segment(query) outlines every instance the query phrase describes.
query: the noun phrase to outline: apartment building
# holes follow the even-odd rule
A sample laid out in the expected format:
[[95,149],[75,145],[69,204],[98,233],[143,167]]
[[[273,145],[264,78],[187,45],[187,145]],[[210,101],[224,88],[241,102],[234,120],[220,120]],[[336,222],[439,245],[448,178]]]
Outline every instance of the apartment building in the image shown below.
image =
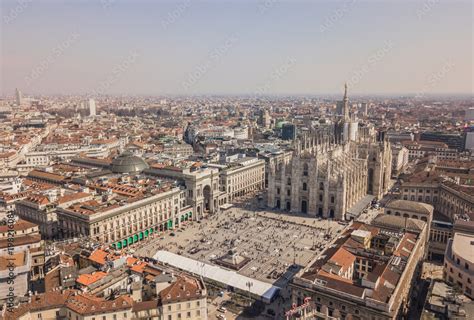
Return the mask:
[[[305,316],[320,319],[352,319],[356,320],[369,319],[397,319],[405,314],[407,310],[410,294],[418,272],[418,267],[423,258],[426,245],[427,230],[425,221],[386,215],[379,215],[374,221],[374,226],[355,222],[324,251],[307,266],[297,274],[290,284],[292,300],[298,306],[303,305]],[[288,314],[288,319],[296,319],[297,315]]]

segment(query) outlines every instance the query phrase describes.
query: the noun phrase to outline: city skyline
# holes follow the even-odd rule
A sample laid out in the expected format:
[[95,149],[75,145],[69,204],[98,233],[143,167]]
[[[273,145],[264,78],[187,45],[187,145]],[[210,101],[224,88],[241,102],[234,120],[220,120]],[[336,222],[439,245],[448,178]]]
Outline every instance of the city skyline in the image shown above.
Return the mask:
[[339,94],[346,80],[352,96],[373,94],[386,95],[409,94],[423,97],[435,94],[472,94],[472,30],[464,27],[472,23],[472,4],[468,1],[412,1],[375,3],[370,1],[304,2],[291,3],[283,1],[208,2],[170,1],[155,3],[143,1],[137,7],[129,1],[112,1],[63,3],[55,1],[7,1],[2,3],[2,23],[1,96],[12,95],[17,87],[26,94],[78,94],[91,95],[112,94],[135,95],[312,95]]

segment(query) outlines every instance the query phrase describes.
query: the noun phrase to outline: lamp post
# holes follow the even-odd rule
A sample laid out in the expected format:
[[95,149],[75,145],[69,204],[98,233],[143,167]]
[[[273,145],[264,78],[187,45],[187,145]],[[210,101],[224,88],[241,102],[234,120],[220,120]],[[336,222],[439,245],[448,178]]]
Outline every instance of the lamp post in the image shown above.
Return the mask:
[[247,284],[246,285],[248,288],[248,292],[249,306],[251,305],[251,301],[250,294],[251,287],[253,287],[253,282],[249,281],[245,283]]

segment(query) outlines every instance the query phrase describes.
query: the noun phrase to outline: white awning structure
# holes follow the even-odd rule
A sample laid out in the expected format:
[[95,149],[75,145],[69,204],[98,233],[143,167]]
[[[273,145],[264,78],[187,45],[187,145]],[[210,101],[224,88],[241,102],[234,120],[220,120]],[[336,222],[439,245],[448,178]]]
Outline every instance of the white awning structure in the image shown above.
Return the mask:
[[250,292],[252,295],[260,297],[265,302],[270,302],[280,289],[280,288],[269,283],[254,279],[241,275],[234,271],[225,269],[221,267],[208,264],[176,254],[171,252],[160,250],[153,257],[160,262],[164,263],[193,274],[200,275],[203,277],[240,290],[247,292],[249,291],[248,283],[251,283]]
[[347,210],[346,217],[350,217],[354,218],[360,215],[361,212],[369,206],[372,201],[375,197],[372,195],[366,195],[357,202],[349,209]]

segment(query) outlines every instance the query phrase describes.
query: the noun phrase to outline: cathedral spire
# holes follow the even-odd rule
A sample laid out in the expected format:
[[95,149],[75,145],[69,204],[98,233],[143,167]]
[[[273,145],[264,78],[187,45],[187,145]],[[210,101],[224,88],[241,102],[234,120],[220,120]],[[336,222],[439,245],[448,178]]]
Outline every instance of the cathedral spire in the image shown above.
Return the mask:
[[347,90],[348,86],[346,81],[344,88],[345,88],[343,102],[343,109],[344,119],[346,122],[350,120],[349,112],[348,99],[347,94]]

